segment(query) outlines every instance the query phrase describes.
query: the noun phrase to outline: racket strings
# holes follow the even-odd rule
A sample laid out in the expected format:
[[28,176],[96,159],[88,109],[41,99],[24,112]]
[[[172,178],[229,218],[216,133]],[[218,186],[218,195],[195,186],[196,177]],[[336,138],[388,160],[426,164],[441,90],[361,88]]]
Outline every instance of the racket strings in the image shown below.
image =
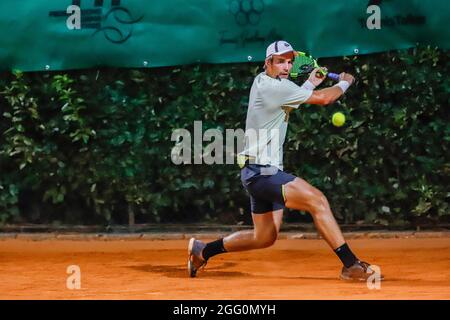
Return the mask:
[[308,73],[312,70],[313,70],[315,65],[314,60],[306,56],[301,56],[303,55],[296,57],[295,61],[294,62],[298,67],[298,73]]

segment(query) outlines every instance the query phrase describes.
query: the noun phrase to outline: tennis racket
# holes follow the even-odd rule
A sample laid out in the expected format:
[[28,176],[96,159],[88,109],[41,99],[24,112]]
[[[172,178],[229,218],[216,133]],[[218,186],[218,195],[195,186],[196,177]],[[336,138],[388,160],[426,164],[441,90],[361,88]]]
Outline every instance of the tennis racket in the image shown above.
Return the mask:
[[329,72],[325,69],[320,67],[317,62],[313,57],[306,53],[298,51],[298,55],[293,62],[293,66],[290,73],[290,77],[293,79],[297,79],[299,76],[311,73],[315,68],[319,68],[319,70],[315,75],[320,78],[325,77],[325,76],[333,80],[338,81],[339,79],[339,74]]

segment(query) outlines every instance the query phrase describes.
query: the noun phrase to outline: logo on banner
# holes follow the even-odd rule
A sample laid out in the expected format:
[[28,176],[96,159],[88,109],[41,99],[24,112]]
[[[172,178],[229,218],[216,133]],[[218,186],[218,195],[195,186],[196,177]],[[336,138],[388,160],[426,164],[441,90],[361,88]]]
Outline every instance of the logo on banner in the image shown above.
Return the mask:
[[407,14],[404,11],[394,16],[382,16],[382,9],[390,3],[395,2],[395,0],[369,0],[367,5],[366,12],[367,16],[364,18],[359,18],[361,28],[366,28],[370,30],[378,30],[384,27],[409,26],[420,26],[426,24],[426,17],[422,15],[419,15],[411,13]]
[[[102,34],[106,39],[112,43],[119,44],[126,42],[133,34],[133,25],[142,20],[143,16],[138,17],[134,17],[130,10],[125,7],[121,4],[121,0],[112,0],[108,1],[100,0],[72,0],[72,5],[68,6],[66,10],[54,11],[49,11],[49,16],[53,18],[66,18],[65,25],[68,30],[93,30],[92,35]],[[94,7],[85,7],[88,2]],[[105,2],[110,2],[110,6],[105,6]]]
[[232,0],[229,4],[229,9],[230,13],[234,16],[236,22],[239,26],[254,25],[259,24],[261,16],[264,10],[265,6],[263,0]]
[[283,37],[273,28],[267,32],[261,34],[259,25],[265,10],[265,4],[264,0],[228,0],[228,11],[233,18],[235,25],[241,30],[237,33],[229,30],[223,30],[219,32],[220,45],[234,45],[237,47],[244,47],[256,43],[263,45],[269,42],[272,42]]

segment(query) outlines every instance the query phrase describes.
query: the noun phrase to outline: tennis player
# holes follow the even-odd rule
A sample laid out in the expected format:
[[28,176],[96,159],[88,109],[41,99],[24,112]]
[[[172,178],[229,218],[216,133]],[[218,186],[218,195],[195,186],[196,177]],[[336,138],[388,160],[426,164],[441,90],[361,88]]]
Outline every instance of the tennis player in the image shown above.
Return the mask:
[[204,267],[211,257],[223,253],[265,248],[274,244],[279,232],[285,207],[309,212],[312,216],[315,226],[325,240],[342,262],[343,267],[339,277],[344,280],[354,280],[365,281],[376,272],[367,263],[358,259],[347,244],[330,208],[328,201],[323,193],[303,179],[283,171],[283,149],[288,123],[289,113],[304,103],[324,106],[334,102],[345,93],[354,81],[354,77],[347,73],[341,73],[337,85],[318,90],[314,89],[323,81],[324,77],[317,77],[316,68],[303,85],[299,86],[287,79],[297,52],[285,41],[276,41],[268,46],[264,65],[265,71],[256,76],[251,88],[246,123],[245,149],[237,157],[241,167],[241,181],[250,196],[251,208],[254,229],[236,232],[226,237],[206,244],[194,238],[190,239],[188,247],[188,272],[191,277],[195,277],[199,268]]

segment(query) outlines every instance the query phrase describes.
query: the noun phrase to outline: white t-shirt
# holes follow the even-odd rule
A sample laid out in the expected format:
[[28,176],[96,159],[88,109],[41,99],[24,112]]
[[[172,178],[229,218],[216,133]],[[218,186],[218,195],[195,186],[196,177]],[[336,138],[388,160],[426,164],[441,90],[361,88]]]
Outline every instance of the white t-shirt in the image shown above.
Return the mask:
[[287,79],[273,78],[263,72],[256,76],[252,85],[250,93],[246,122],[244,150],[239,154],[251,156],[255,158],[254,163],[264,165],[273,165],[283,171],[283,146],[286,136],[289,112],[299,107],[299,105],[308,100],[314,91],[302,88],[293,82]]

